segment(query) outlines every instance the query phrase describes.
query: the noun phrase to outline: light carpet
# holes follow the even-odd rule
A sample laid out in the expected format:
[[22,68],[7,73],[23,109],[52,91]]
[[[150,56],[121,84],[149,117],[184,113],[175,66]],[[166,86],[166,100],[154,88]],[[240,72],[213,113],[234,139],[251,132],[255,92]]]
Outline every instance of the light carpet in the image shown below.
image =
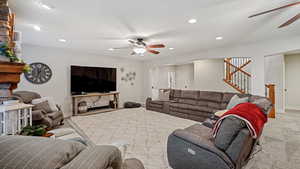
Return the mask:
[[[93,142],[96,144],[129,143],[129,145],[124,158],[129,158],[134,157],[140,159],[144,164],[146,169],[168,169],[167,154],[166,152],[167,138],[175,129],[181,128],[185,128],[198,122],[179,118],[164,114],[146,110],[142,107],[137,109],[125,109],[107,113],[87,116],[78,116],[72,117],[73,122],[75,122],[89,138]],[[276,120],[270,119],[264,130],[261,140],[262,147],[262,151],[255,155],[245,168],[250,169],[300,169],[300,112],[289,112],[289,113],[277,115]]]

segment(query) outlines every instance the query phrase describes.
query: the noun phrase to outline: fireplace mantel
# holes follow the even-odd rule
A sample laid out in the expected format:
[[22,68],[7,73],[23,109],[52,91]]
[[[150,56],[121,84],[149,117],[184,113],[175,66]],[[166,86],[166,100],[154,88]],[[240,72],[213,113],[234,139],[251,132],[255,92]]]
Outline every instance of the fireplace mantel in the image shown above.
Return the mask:
[[7,62],[0,61],[0,84],[10,84],[10,88],[9,89],[12,93],[12,90],[16,89],[18,84],[20,81],[20,77],[23,72],[23,71],[25,64],[21,63],[17,63]]

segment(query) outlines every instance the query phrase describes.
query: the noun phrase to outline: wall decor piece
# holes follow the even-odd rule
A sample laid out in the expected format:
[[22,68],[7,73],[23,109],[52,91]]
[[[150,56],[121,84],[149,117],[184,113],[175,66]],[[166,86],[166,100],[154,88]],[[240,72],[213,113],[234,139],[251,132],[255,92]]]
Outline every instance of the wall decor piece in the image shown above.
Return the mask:
[[[121,81],[128,82],[131,84],[132,87],[134,84],[134,83],[136,76],[136,72],[129,72],[127,73],[121,76],[124,76],[122,77],[121,77]],[[122,68],[120,69],[123,74],[125,71],[125,70],[126,69]]]
[[29,65],[31,69],[30,71],[24,73],[26,79],[30,82],[34,84],[42,84],[46,83],[51,79],[52,75],[52,71],[49,66],[43,63],[37,62],[38,63],[33,63]]

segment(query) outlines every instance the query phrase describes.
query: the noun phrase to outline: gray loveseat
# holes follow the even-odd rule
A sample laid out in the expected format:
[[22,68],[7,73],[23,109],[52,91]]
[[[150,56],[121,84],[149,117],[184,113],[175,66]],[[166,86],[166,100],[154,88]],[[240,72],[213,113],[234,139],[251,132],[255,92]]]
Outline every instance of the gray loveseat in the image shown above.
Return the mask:
[[159,112],[164,113],[183,118],[197,121],[201,122],[212,116],[216,112],[219,110],[225,110],[229,102],[234,95],[238,95],[240,97],[249,97],[249,101],[252,102],[256,100],[256,99],[265,98],[260,96],[255,96],[247,94],[232,93],[228,93],[208,91],[185,90],[167,89],[162,89],[165,91],[170,91],[169,100],[165,101],[159,100],[153,100],[149,97],[146,101],[146,109]]
[[17,136],[0,136],[0,168],[3,169],[51,169],[144,169],[143,165],[138,159],[128,159],[123,162],[119,149],[113,146],[98,146],[88,147],[78,142],[72,141],[57,140],[39,137]]

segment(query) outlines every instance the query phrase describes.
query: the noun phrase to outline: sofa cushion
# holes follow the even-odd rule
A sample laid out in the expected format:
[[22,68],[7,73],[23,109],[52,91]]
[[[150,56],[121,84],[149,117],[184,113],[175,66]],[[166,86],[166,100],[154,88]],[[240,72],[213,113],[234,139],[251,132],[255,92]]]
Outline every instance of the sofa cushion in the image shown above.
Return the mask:
[[206,106],[204,106],[192,105],[180,103],[170,103],[170,108],[175,108],[179,109],[192,110],[202,112],[207,112],[211,113],[217,110],[214,109]]
[[229,147],[231,143],[235,138],[238,134],[240,130],[246,127],[246,126],[245,122],[235,117],[228,117],[223,120],[219,129],[216,136],[215,141],[215,146],[224,151]]
[[169,101],[170,97],[170,91],[160,90],[159,91],[159,100],[164,101]]
[[200,100],[204,100],[209,101],[217,102],[221,103],[223,95],[223,93],[219,92],[204,91],[200,91],[200,94],[198,99]]
[[231,99],[229,103],[228,104],[226,109],[228,110],[233,108],[234,107],[239,104],[248,102],[249,100],[249,98],[247,97],[241,98],[237,95],[234,95]]
[[149,102],[151,103],[150,104],[163,105],[164,103],[164,101],[157,100],[153,100]]
[[178,101],[179,98],[181,98],[181,90],[173,90],[173,100],[174,100]]
[[181,93],[181,98],[189,99],[193,99],[196,100],[199,96],[199,91],[186,90],[182,90]]
[[227,103],[228,104],[233,96],[237,95],[237,96],[241,98],[248,97],[248,98],[252,95],[247,94],[233,93],[223,93],[222,103]]
[[53,169],[60,168],[69,162],[74,158],[82,151],[87,147],[78,142],[66,141],[39,137],[17,136],[2,136],[0,139],[0,168],[15,168],[32,169],[51,168]]

